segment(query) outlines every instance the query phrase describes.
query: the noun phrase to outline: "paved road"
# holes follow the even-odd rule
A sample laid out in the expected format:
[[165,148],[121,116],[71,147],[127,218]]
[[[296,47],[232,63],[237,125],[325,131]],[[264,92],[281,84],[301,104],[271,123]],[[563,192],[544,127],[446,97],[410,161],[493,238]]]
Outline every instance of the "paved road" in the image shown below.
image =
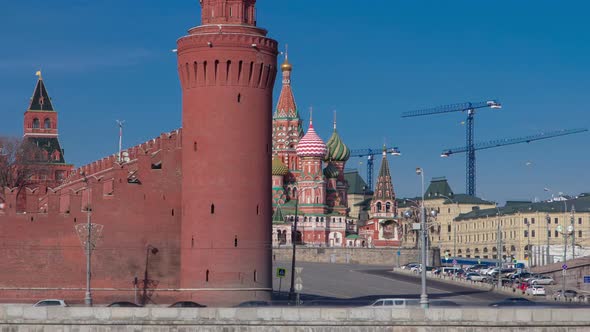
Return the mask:
[[[348,303],[352,305],[364,305],[378,298],[419,298],[421,290],[420,278],[416,276],[400,274],[391,272],[391,267],[377,266],[311,263],[302,262],[297,265],[303,268],[302,278],[303,282],[302,300],[307,301],[320,300],[325,302],[332,301],[336,303]],[[427,285],[430,299],[449,300],[461,305],[478,306],[485,306],[503,299],[507,296],[481,290],[429,280]],[[289,290],[290,284],[290,262],[279,262],[274,266],[287,268],[287,276],[283,280],[281,287],[283,294]],[[279,286],[278,279],[274,278],[274,290],[278,292]]]

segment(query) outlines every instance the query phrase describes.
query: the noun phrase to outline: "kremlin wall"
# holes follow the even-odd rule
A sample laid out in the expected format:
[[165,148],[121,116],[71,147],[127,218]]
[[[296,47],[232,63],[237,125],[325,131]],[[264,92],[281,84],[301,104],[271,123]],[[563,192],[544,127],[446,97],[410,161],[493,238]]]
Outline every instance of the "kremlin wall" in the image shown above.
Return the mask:
[[305,133],[291,86],[292,67],[287,58],[281,66],[283,87],[273,115],[272,94],[277,69],[277,42],[266,37],[266,31],[256,26],[255,0],[225,1],[201,0],[203,25],[189,30],[189,34],[178,40],[178,69],[183,99],[182,128],[126,150],[75,169],[66,162],[58,139],[57,116],[40,73],[29,107],[25,113],[24,138],[44,149],[46,174],[27,188],[4,188],[4,202],[0,202],[0,296],[2,302],[34,302],[43,298],[63,298],[72,303],[83,302],[86,283],[86,257],[87,223],[91,222],[92,297],[97,304],[121,301],[161,304],[183,300],[212,305],[231,305],[250,300],[269,300],[272,292],[272,246],[291,245],[293,222],[298,221],[297,242],[320,247],[351,247],[400,246],[400,228],[393,219],[397,207],[385,152],[371,208],[372,219],[359,230],[355,218],[349,217],[348,194],[349,185],[343,174],[350,151],[338,134],[335,120],[333,134],[326,144],[315,131],[311,120]]

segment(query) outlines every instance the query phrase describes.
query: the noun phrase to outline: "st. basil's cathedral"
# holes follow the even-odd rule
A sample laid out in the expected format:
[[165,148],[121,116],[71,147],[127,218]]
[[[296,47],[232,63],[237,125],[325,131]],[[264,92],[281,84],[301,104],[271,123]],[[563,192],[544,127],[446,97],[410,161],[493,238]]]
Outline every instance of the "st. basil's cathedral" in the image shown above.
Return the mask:
[[364,222],[359,235],[358,219],[349,216],[348,195],[349,184],[345,178],[345,167],[350,155],[350,150],[337,132],[336,119],[334,119],[333,132],[326,144],[315,131],[311,110],[308,131],[304,134],[302,121],[296,104],[291,85],[291,76],[293,68],[287,57],[281,66],[282,74],[282,88],[273,119],[272,195],[273,199],[273,246],[291,245],[294,220],[298,220],[296,240],[298,244],[310,246],[343,247],[361,247],[397,245],[399,237],[394,219],[396,207],[393,188],[386,156],[384,155],[375,193],[378,197],[372,205],[370,215],[375,217]]

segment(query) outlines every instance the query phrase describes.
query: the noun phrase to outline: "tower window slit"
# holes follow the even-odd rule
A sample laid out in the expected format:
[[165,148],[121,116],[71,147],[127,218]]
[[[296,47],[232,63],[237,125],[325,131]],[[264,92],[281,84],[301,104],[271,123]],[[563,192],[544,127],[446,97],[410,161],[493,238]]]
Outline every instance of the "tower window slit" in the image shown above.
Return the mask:
[[226,74],[226,82],[229,82],[231,69],[231,64],[232,64],[231,60],[229,60],[227,61]]
[[173,208],[171,211],[171,216],[174,216],[175,214],[175,212]]
[[194,145],[194,150],[196,153],[197,149],[197,143],[195,140]]
[[270,75],[271,70],[271,66],[269,64],[266,68],[267,73],[265,82],[265,86],[264,86],[265,88],[268,87],[269,81],[271,77],[271,73]]
[[204,67],[204,81],[206,85],[207,83],[207,61],[204,61],[203,65]]
[[257,272],[258,271],[254,270],[254,282],[257,282]]
[[206,270],[206,280],[204,281],[209,282],[209,270]]
[[215,60],[214,74],[214,78],[216,82],[217,80],[218,74],[219,60]]
[[188,84],[190,81],[189,65],[187,62],[185,65],[186,76],[186,80]]
[[238,76],[238,83],[240,82],[243,68],[243,61],[239,61]]
[[238,240],[237,236],[235,236],[234,243],[234,247],[237,247],[238,245]]
[[194,236],[192,236],[191,241],[191,248],[194,248]]
[[211,204],[210,210],[212,215],[213,214],[215,213],[215,208],[214,204]]
[[260,67],[258,81],[258,87],[260,87],[262,81],[264,65],[262,62],[260,65]]
[[257,205],[256,210],[256,214],[259,215],[260,215],[259,209],[259,205]]
[[193,72],[194,78],[193,78],[194,80],[194,84],[198,83],[197,82],[198,74],[198,63],[195,61],[193,65],[193,69],[194,73]]
[[251,84],[253,72],[254,70],[254,62],[251,62],[250,65],[249,78],[249,82],[248,80],[249,85]]
[[241,94],[238,94],[237,101],[239,104],[241,101]]

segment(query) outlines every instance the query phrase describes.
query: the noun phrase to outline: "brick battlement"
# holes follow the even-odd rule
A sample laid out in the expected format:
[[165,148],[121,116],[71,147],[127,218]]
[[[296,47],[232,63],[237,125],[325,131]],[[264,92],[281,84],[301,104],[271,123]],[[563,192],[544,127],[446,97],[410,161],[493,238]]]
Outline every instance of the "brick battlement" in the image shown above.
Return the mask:
[[[162,169],[163,161],[171,151],[179,151],[181,144],[181,128],[168,133],[164,133],[153,139],[122,151],[128,153],[129,162],[119,162],[116,154],[101,159],[73,170],[63,184],[55,188],[40,186],[22,189],[14,188],[4,188],[6,199],[3,209],[0,209],[0,215],[21,215],[62,213],[67,214],[73,211],[84,211],[89,204],[89,200],[94,199],[111,199],[116,195],[115,182],[122,183],[140,183],[150,171]],[[169,162],[180,168],[180,157],[178,160]],[[27,202],[23,205],[17,203],[17,201]],[[87,193],[90,187],[92,194]]]

